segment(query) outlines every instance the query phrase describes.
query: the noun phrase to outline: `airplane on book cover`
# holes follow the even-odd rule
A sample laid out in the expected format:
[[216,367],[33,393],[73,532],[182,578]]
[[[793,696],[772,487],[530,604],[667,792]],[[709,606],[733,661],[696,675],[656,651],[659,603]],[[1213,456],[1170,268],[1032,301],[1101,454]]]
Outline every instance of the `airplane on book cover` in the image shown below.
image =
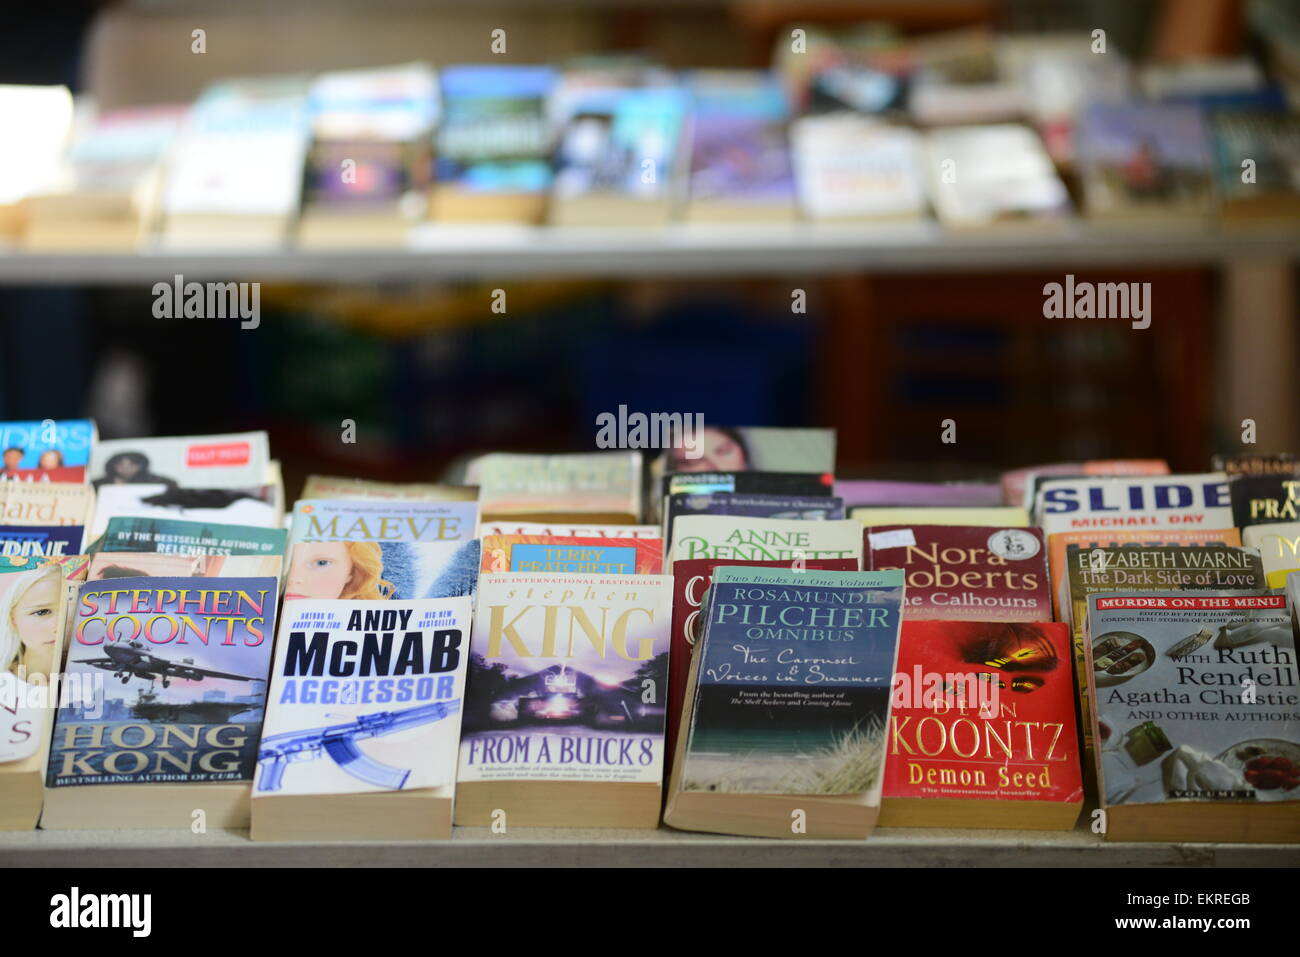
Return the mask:
[[243,681],[261,681],[265,679],[210,670],[195,665],[193,658],[185,658],[177,662],[162,658],[145,650],[144,645],[136,641],[121,644],[106,646],[104,650],[107,657],[81,660],[77,663],[110,671],[125,684],[134,676],[153,681],[160,678],[163,688],[169,687],[172,678],[194,681],[200,681],[206,678],[219,678]]

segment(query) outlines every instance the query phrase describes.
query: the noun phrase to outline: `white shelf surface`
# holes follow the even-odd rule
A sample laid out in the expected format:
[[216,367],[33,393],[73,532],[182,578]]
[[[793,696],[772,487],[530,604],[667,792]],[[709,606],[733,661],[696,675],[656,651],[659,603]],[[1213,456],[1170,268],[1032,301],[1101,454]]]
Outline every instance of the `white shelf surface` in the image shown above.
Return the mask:
[[0,868],[27,866],[95,867],[164,866],[256,867],[261,866],[693,866],[721,867],[772,866],[967,867],[1101,867],[1168,866],[1191,867],[1300,866],[1299,845],[1108,843],[1082,826],[1067,832],[922,829],[879,829],[868,841],[787,841],[687,833],[669,830],[519,829],[498,836],[487,829],[456,828],[450,842],[261,843],[248,840],[246,832],[215,830],[202,835],[184,831],[41,831],[0,833]]
[[1300,227],[1227,232],[1206,228],[1107,229],[1076,222],[1048,232],[1016,230],[962,234],[942,231],[934,222],[896,225],[806,223],[744,226],[678,225],[659,228],[602,229],[493,226],[427,226],[414,228],[406,248],[312,251],[280,249],[162,250],[120,254],[36,254],[0,251],[0,284],[151,284],[181,274],[188,280],[248,280],[322,282],[368,282],[546,277],[763,276],[860,272],[891,273],[952,270],[1059,268],[1065,271],[1102,266],[1217,265],[1229,262],[1300,261]]

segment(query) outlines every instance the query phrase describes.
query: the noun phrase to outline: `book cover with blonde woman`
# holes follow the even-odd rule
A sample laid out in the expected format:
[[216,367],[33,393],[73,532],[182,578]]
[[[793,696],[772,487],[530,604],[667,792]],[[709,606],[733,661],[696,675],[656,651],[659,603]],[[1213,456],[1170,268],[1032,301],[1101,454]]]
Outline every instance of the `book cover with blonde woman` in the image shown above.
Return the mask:
[[63,570],[58,564],[38,564],[37,560],[2,559],[0,563],[0,762],[21,761],[37,753],[45,740],[42,731],[51,703],[48,699],[50,675],[58,669],[57,655],[63,630],[65,596]]

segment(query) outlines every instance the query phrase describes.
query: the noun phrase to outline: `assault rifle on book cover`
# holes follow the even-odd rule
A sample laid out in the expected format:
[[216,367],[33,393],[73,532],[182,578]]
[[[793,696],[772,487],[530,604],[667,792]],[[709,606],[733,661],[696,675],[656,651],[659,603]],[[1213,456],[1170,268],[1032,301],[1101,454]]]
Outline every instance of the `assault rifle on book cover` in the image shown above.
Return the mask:
[[394,733],[456,714],[460,708],[460,698],[449,701],[419,706],[399,711],[383,711],[359,716],[356,720],[326,727],[277,734],[263,740],[259,748],[258,760],[263,766],[257,789],[261,791],[279,791],[287,764],[318,759],[324,753],[334,760],[343,771],[377,787],[400,789],[411,773],[410,769],[399,768],[374,760],[359,749],[358,741]]

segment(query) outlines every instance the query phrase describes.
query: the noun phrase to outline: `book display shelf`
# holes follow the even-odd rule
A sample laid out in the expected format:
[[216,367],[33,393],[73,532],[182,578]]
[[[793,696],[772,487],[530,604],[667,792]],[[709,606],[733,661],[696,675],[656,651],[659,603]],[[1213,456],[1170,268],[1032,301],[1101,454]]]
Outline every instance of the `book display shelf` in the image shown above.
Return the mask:
[[[331,495],[285,496],[306,474],[347,472],[314,463],[350,460],[334,446],[355,443],[360,420],[365,448],[350,451],[357,478],[389,482],[435,480],[476,496],[493,482],[463,465],[479,452],[563,453],[613,395],[624,413],[636,401],[697,409],[714,391],[735,403],[718,408],[763,410],[775,428],[814,426],[835,434],[828,462],[801,471],[824,485],[918,467],[934,472],[909,478],[939,481],[955,469],[1024,465],[1004,460],[1041,438],[1060,462],[1157,458],[1176,475],[1203,472],[1212,445],[1258,429],[1262,453],[1300,449],[1300,170],[1284,156],[1300,136],[1300,15],[1286,33],[1257,13],[1248,43],[1217,38],[1250,32],[1202,15],[1200,32],[1173,30],[1173,0],[1159,3],[1156,27],[1120,13],[1123,3],[1061,4],[1075,12],[1055,18],[1036,0],[928,0],[911,4],[855,0],[811,4],[808,11],[784,0],[671,0],[660,9],[625,0],[590,0],[548,8],[534,0],[489,3],[490,12],[429,0],[394,0],[381,16],[347,0],[315,14],[309,31],[293,16],[267,15],[255,4],[238,2],[193,30],[198,1],[156,0],[103,12],[68,44],[80,50],[75,76],[6,78],[0,61],[0,114],[6,86],[47,88],[21,115],[36,142],[40,124],[30,119],[51,103],[65,112],[62,132],[45,137],[59,148],[60,176],[0,198],[0,306],[51,303],[42,335],[22,344],[18,332],[0,327],[0,421],[40,421],[45,413],[10,415],[6,405],[25,409],[53,401],[45,383],[31,383],[48,368],[34,357],[64,327],[85,332],[74,373],[90,384],[74,398],[88,407],[75,414],[108,423],[102,439],[167,434],[161,402],[193,403],[195,417],[229,413],[230,421],[274,435],[282,452],[255,482],[185,486],[167,478],[165,492],[239,490],[236,495],[280,510],[259,528],[277,528],[285,508],[325,515]],[[644,799],[645,830],[620,800],[618,827],[591,827],[611,819],[587,816],[580,802],[557,803],[570,817],[531,819],[512,809],[513,820],[550,824],[581,820],[585,827],[451,827],[454,783],[385,785],[405,792],[447,790],[445,840],[389,840],[409,832],[364,830],[365,821],[345,839],[303,839],[304,830],[279,832],[241,829],[205,825],[198,811],[194,827],[160,828],[148,810],[132,807],[121,817],[59,819],[49,795],[80,784],[52,765],[46,781],[38,757],[28,756],[33,807],[45,793],[46,829],[0,831],[0,867],[216,867],[220,868],[406,866],[487,867],[852,867],[1251,868],[1300,866],[1300,845],[1279,843],[1105,840],[1095,786],[1073,785],[1067,811],[1083,806],[1072,830],[879,826],[866,841],[740,837],[652,826],[658,819],[689,828],[691,821]],[[482,708],[469,732],[507,733],[527,724],[618,723],[617,731],[640,730],[661,702],[652,696],[635,714],[635,681],[661,681],[651,667],[625,679],[576,672],[555,690],[545,669],[510,674],[503,666],[495,677],[514,694],[509,708]],[[235,325],[168,324],[144,299],[159,284],[167,298],[174,280],[177,296],[185,283],[269,285],[267,323],[260,336],[235,333]],[[788,770],[775,787],[728,786],[725,777],[687,776],[683,743],[675,769],[677,788],[664,783],[664,797],[715,790],[721,796],[771,798],[877,794],[877,777],[794,788]],[[1123,287],[1123,309],[1102,319],[1049,312],[1049,283],[1074,288],[1076,273],[1083,286]],[[291,594],[292,553],[282,550],[264,593],[304,602],[395,598],[393,583],[380,578],[374,594],[343,594],[355,582],[352,564],[332,595]],[[1063,637],[1038,670],[1055,672],[1068,685],[1124,661],[1097,665],[1083,651],[1086,639],[1055,623]],[[1093,10],[1107,8],[1115,48],[1133,47],[1132,64],[1114,56],[1101,72],[1078,44],[1091,36]],[[1022,646],[965,653],[963,661],[999,669],[1011,691],[1026,692]],[[105,497],[150,479],[149,459],[130,449],[115,456],[143,458],[121,479],[109,459],[93,488]],[[265,682],[257,709],[334,700],[296,699],[234,664],[203,673],[213,679]],[[658,522],[642,506],[649,473],[638,458],[622,523]],[[786,55],[787,32],[807,14],[816,67]],[[551,279],[593,287],[528,310],[529,284],[539,289]],[[1264,199],[1239,189],[1236,169],[1243,150],[1259,156]],[[1234,738],[1226,752],[1205,755],[1206,766],[1249,751],[1241,763],[1277,760],[1257,747],[1263,739]],[[732,747],[741,762],[755,762],[761,736],[789,719],[789,709]],[[509,25],[511,52],[494,63],[482,52],[484,35],[495,37],[498,20]],[[854,719],[835,747],[862,735],[878,746],[888,722]],[[896,574],[892,588],[903,601],[903,569],[856,555],[851,572]],[[1185,771],[1181,783],[1160,782],[1173,798],[1205,797],[1212,787]],[[482,596],[483,588],[436,593],[427,584],[399,600],[413,602]],[[539,522],[560,523],[602,513],[585,501],[586,510],[541,509]],[[265,751],[266,736],[247,750],[280,771],[301,753]],[[319,820],[354,825],[368,814],[320,803]],[[459,765],[461,783],[498,783],[509,778],[474,777],[490,759],[470,758]],[[479,306],[482,291],[518,293],[516,311]],[[114,656],[109,663],[75,659],[129,683],[134,672]],[[961,420],[963,461],[946,460],[951,446],[949,413]],[[1295,839],[1294,817],[1286,831],[1234,830],[1234,838]],[[737,340],[771,320],[772,335],[746,352]],[[421,312],[420,296],[448,301],[446,322]],[[795,468],[767,468],[741,443],[745,471],[779,474]],[[308,674],[281,662],[257,665],[283,681]],[[202,375],[229,378],[229,393],[202,394]],[[455,796],[457,811],[498,807],[489,787],[479,804]],[[477,500],[466,540],[481,536],[487,510]],[[205,799],[173,790],[166,795],[188,814]],[[1026,522],[978,522],[987,552],[996,552],[989,531]],[[478,564],[480,544],[470,572],[520,573],[513,564]],[[224,169],[218,159],[233,129],[239,161]],[[534,702],[568,697],[571,711],[531,711]],[[439,718],[470,708],[470,693],[458,691]],[[840,504],[840,520],[860,545],[859,519]],[[101,355],[115,339],[123,342],[120,369]],[[557,773],[537,777],[546,788],[582,779]],[[1144,803],[1129,792],[1102,789],[1107,801]],[[1231,14],[1234,0],[1205,0],[1204,10]],[[780,109],[769,117],[772,76],[780,78]],[[1209,119],[1239,96],[1237,120]],[[733,129],[745,130],[743,158],[732,159]],[[646,652],[636,662],[662,659],[662,681],[668,682],[669,655]],[[961,823],[950,817],[894,819],[892,823]],[[126,395],[120,420],[112,421],[114,387]],[[704,630],[699,648],[733,646]],[[598,694],[617,700],[623,711],[595,709]],[[243,798],[254,785],[243,779],[223,785]],[[353,544],[321,533],[298,543]],[[152,683],[132,707],[155,708]],[[176,554],[251,558],[236,551],[182,552]],[[466,653],[461,661],[490,672],[483,655]],[[715,587],[703,618],[726,605]],[[334,785],[305,795],[356,796]],[[1132,103],[1110,96],[1108,84],[1119,81]],[[43,315],[9,316],[0,317],[37,327]],[[662,181],[643,178],[646,164],[669,173]],[[688,652],[692,688],[704,666]],[[1071,722],[1080,702],[1067,696],[1061,708]],[[742,833],[783,835],[785,817],[773,827]],[[639,446],[619,437],[618,449],[669,448],[669,444]],[[901,668],[896,631],[907,624],[897,613],[893,664]],[[126,568],[120,578],[167,577]],[[634,145],[613,134],[628,128],[639,134]],[[172,375],[190,353],[196,370]],[[536,371],[550,364],[562,389]],[[1243,87],[1239,70],[1249,51],[1253,58]],[[285,795],[262,795],[262,813]],[[966,179],[945,179],[955,160]],[[166,662],[150,666],[168,686]],[[753,72],[745,83],[718,74]],[[1020,725],[1048,728],[1031,713]],[[1104,742],[1113,730],[1083,729]],[[1085,676],[1067,673],[1074,654]],[[90,146],[108,144],[109,164]],[[742,685],[714,681],[724,695]],[[1014,827],[1046,826],[1017,816]],[[265,483],[279,494],[249,495]],[[812,308],[791,308],[792,292]],[[1187,121],[1203,109],[1205,128]],[[537,565],[536,574],[557,572],[557,565]],[[374,633],[394,628],[377,623],[363,626]],[[22,475],[8,460],[4,478]],[[669,534],[659,558],[672,558]],[[1007,148],[1022,134],[1029,148]],[[1292,789],[1299,760],[1286,771]],[[65,374],[51,361],[47,378]],[[586,497],[597,486],[573,484]],[[640,575],[672,570],[668,562]],[[576,656],[570,623],[568,657]],[[377,553],[379,537],[363,539]],[[885,700],[883,683],[869,689]],[[1202,58],[1219,66],[1199,71]],[[1259,0],[1265,13],[1280,5]],[[1047,550],[1040,536],[1032,554]],[[978,823],[1007,824],[1007,816]]]
[[1082,826],[1070,832],[920,829],[880,829],[866,841],[792,841],[687,833],[662,828],[657,831],[535,828],[497,835],[484,828],[456,828],[449,842],[254,843],[241,831],[215,831],[205,834],[165,831],[43,831],[0,834],[0,861],[6,866],[186,866],[251,868],[265,866],[662,866],[923,867],[1267,867],[1294,866],[1298,855],[1294,845],[1108,843]]

